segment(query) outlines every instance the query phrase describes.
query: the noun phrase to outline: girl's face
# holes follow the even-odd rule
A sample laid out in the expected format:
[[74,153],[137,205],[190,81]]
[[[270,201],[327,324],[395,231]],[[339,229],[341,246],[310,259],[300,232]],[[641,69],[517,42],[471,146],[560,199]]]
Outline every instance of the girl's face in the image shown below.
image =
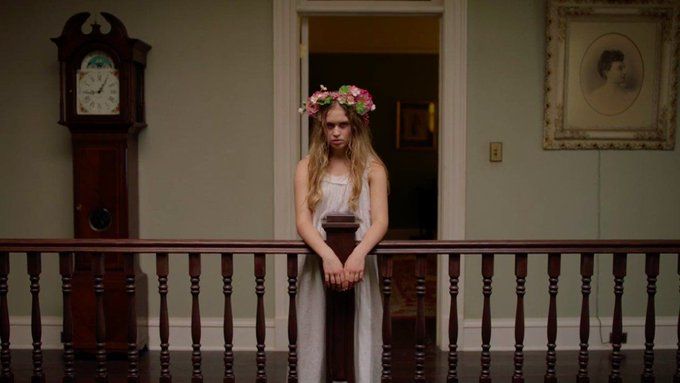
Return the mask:
[[339,104],[333,104],[326,114],[325,137],[330,149],[335,152],[340,151],[345,151],[347,148],[351,139],[352,133],[351,125],[344,109]]

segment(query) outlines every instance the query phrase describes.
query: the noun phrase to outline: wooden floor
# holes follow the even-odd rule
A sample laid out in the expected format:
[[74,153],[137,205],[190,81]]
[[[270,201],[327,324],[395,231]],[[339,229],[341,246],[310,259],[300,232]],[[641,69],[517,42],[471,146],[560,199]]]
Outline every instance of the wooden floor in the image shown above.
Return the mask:
[[[447,353],[431,350],[427,354],[427,382],[445,382],[447,370]],[[513,372],[512,352],[493,352],[491,369],[494,382],[509,382]],[[255,352],[237,352],[235,356],[235,373],[237,382],[255,382]],[[658,382],[673,382],[672,376],[676,368],[674,350],[658,350],[656,354],[655,371]],[[202,370],[205,382],[220,382],[223,375],[222,352],[203,352]],[[413,368],[412,352],[408,350],[395,351],[394,360],[394,382],[412,382]],[[466,352],[460,354],[459,373],[460,382],[477,382],[478,378],[480,354],[475,352]],[[624,351],[625,358],[622,365],[623,382],[639,382],[642,369],[642,351]],[[558,352],[557,373],[560,382],[573,382],[578,367],[576,351]],[[171,359],[173,382],[190,382],[191,371],[190,352],[172,352]],[[542,382],[545,369],[545,352],[527,352],[525,366],[526,382]],[[15,382],[30,382],[31,368],[31,352],[27,350],[12,351],[12,366],[15,376]],[[287,354],[283,352],[268,352],[267,357],[268,382],[285,382]],[[609,352],[591,352],[590,372],[591,382],[607,382],[609,371]],[[157,382],[159,373],[159,352],[146,352],[141,357],[140,364],[141,382]],[[47,382],[60,382],[62,371],[60,351],[44,351],[44,368]],[[91,359],[76,361],[77,382],[93,382],[95,362]],[[124,360],[110,360],[108,364],[109,382],[125,382],[126,363]]]

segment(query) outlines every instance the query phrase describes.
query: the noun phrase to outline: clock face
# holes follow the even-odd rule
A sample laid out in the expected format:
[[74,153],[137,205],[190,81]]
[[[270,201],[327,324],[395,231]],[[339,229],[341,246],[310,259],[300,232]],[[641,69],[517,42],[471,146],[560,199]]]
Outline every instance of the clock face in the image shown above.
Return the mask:
[[78,70],[76,75],[77,101],[77,115],[116,115],[120,114],[120,90],[118,72],[116,69],[108,68],[100,69],[82,69]]
[[120,96],[119,73],[115,66],[111,57],[103,51],[93,51],[86,55],[81,62],[80,69],[77,70],[76,77],[77,100],[76,111],[78,115],[116,115],[120,114]]

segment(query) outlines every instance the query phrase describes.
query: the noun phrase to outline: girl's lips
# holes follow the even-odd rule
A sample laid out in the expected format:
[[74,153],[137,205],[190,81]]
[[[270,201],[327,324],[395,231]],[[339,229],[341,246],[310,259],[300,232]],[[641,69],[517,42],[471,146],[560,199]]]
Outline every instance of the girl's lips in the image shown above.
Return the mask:
[[336,144],[334,145],[340,144],[344,141],[341,140],[331,140],[331,144]]

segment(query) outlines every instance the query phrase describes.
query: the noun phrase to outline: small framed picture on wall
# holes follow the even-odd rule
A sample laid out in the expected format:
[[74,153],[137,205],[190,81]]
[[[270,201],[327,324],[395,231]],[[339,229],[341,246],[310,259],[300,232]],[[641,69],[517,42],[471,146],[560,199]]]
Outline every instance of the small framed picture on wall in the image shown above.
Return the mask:
[[437,121],[436,104],[431,101],[397,101],[396,130],[396,148],[402,150],[432,150],[436,149]]

